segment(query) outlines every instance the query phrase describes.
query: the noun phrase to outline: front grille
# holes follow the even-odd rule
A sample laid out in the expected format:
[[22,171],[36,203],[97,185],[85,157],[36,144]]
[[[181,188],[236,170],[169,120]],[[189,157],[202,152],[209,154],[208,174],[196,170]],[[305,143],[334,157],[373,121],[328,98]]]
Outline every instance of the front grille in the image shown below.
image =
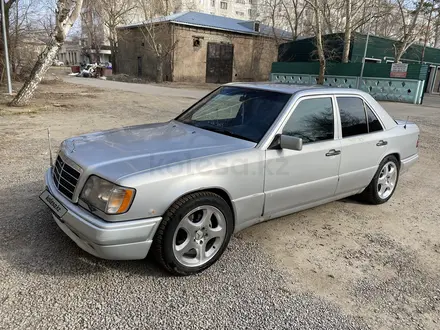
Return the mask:
[[59,155],[56,160],[55,165],[52,172],[54,183],[57,188],[63,195],[72,200],[80,175],[80,173],[75,169],[62,160]]

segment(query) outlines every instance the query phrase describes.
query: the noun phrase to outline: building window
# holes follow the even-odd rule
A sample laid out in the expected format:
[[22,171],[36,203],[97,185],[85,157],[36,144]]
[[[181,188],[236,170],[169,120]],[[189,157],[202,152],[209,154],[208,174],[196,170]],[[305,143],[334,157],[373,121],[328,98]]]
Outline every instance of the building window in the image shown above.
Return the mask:
[[251,18],[253,14],[253,13],[252,9],[248,9],[248,14]]
[[193,37],[193,47],[199,48],[200,46],[201,48],[201,38],[199,37]]
[[236,0],[236,3],[245,4],[245,0]]
[[223,9],[227,9],[228,5],[227,2],[220,2],[220,8]]
[[244,16],[244,12],[238,11],[236,11],[236,15],[239,16]]
[[249,4],[253,4],[253,0],[248,0]]
[[211,6],[214,7],[215,7],[215,0],[211,0]]

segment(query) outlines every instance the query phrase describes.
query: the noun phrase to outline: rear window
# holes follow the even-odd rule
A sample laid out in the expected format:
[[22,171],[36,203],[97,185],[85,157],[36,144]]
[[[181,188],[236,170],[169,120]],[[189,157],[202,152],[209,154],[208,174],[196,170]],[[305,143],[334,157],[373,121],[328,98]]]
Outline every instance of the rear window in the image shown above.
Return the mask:
[[337,100],[340,113],[342,130],[342,137],[348,137],[368,133],[368,129],[363,101],[363,100],[357,97],[338,97]]
[[377,117],[373,112],[369,106],[365,104],[365,107],[367,115],[369,132],[371,133],[373,132],[382,131],[383,129],[381,124]]

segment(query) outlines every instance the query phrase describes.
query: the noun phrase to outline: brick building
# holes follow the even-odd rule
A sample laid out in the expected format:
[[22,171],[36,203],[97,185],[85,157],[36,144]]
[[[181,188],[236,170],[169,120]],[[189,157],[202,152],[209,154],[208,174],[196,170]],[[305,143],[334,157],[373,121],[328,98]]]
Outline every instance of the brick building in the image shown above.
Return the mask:
[[194,12],[185,12],[155,19],[147,23],[132,24],[118,28],[118,56],[117,60],[119,72],[131,75],[155,80],[158,70],[162,68],[164,80],[173,81],[205,82],[220,83],[236,81],[268,80],[272,62],[276,61],[279,43],[289,40],[290,34],[285,31],[273,29],[256,21],[246,21],[224,17]]

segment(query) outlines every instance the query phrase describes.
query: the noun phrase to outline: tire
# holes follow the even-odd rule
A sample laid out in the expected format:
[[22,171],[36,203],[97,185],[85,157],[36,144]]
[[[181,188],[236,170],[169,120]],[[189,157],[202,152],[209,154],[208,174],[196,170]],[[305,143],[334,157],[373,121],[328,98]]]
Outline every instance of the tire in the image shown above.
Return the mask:
[[376,205],[385,203],[391,198],[395,191],[398,183],[400,167],[397,158],[391,155],[384,158],[380,164],[376,173],[372,180],[365,190],[359,195],[360,199],[361,200],[370,204]]
[[226,201],[217,194],[210,192],[197,192],[182,197],[167,210],[157,230],[152,249],[155,257],[161,266],[174,275],[184,276],[199,273],[211,266],[220,258],[227,246],[234,230],[234,223],[232,210]]

